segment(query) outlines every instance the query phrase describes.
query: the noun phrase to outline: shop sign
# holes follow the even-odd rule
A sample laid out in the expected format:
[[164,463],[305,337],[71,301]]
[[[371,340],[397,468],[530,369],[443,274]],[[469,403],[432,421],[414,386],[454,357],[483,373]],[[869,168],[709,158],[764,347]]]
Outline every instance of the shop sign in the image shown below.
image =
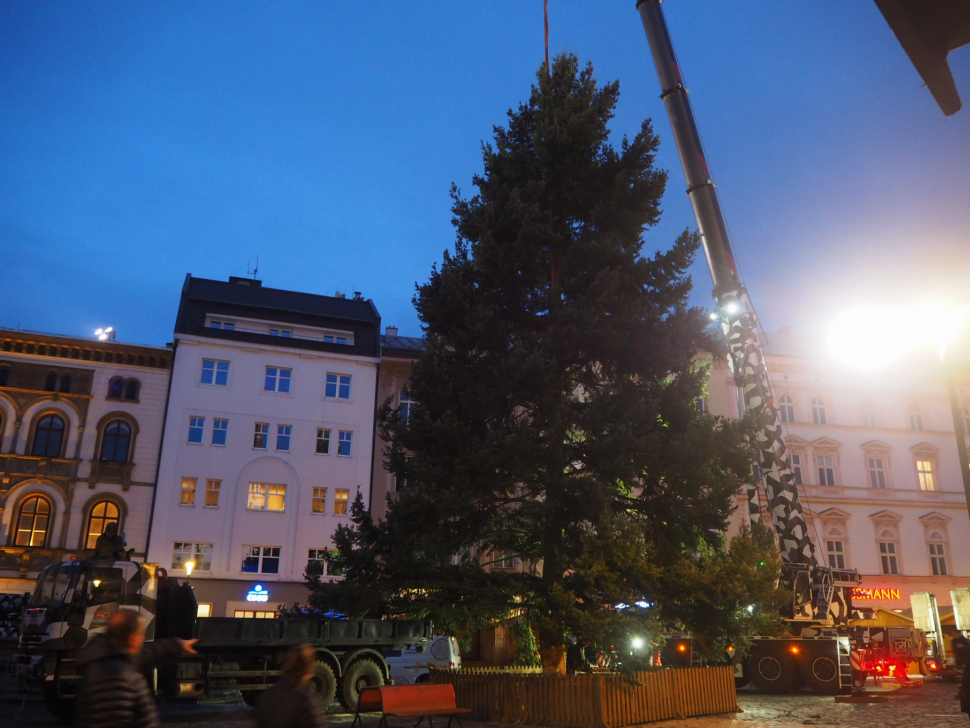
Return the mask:
[[860,600],[900,600],[900,588],[880,588],[858,587],[852,587],[851,597],[853,601]]
[[268,590],[267,590],[257,583],[253,589],[247,592],[246,601],[249,602],[268,602]]

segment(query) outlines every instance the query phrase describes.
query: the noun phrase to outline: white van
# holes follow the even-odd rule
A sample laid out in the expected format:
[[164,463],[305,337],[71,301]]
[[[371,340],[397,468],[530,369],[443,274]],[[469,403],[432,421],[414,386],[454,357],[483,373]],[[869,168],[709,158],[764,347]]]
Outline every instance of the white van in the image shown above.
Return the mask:
[[397,685],[405,685],[425,683],[429,681],[429,664],[444,669],[460,669],[461,659],[457,640],[453,637],[436,635],[430,645],[414,645],[404,650],[386,650],[384,654],[389,668],[391,680]]

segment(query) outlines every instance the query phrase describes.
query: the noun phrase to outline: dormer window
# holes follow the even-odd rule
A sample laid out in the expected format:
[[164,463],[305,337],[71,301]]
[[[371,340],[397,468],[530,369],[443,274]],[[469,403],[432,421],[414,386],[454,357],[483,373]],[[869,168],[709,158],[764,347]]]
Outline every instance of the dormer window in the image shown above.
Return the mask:
[[347,344],[347,337],[343,336],[327,334],[328,335],[324,335],[324,342],[326,343]]
[[210,324],[210,328],[226,330],[235,330],[235,324],[234,322],[219,320],[211,320]]

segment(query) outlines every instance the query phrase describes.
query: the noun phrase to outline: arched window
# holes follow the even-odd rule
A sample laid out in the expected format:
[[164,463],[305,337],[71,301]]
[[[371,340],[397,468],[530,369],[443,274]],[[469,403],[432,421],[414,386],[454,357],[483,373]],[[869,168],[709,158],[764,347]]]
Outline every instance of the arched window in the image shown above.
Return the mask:
[[55,372],[50,372],[46,378],[44,387],[45,391],[49,391],[52,392],[56,391],[57,380],[57,376]]
[[783,395],[780,399],[780,412],[782,421],[786,423],[795,423],[795,417],[794,402],[792,397],[788,395]]
[[121,420],[114,420],[105,427],[102,442],[100,461],[126,463],[128,459],[131,440],[131,426]]
[[42,547],[46,545],[49,531],[52,508],[50,501],[41,496],[32,496],[27,498],[22,502],[17,522],[17,528],[14,546]]
[[924,431],[924,423],[920,407],[914,404],[909,408],[910,424],[911,429],[917,431]]
[[869,401],[865,401],[863,404],[863,426],[867,428],[876,428],[876,415],[874,405]]
[[110,378],[107,397],[114,399],[121,399],[126,381],[120,376]]
[[35,430],[31,455],[43,457],[60,457],[65,427],[63,419],[57,415],[49,414],[40,419]]
[[10,366],[0,366],[0,386],[4,387],[9,386],[10,374]]
[[59,391],[62,393],[70,393],[72,385],[72,377],[69,375],[63,375],[60,381],[60,387]]
[[85,546],[86,549],[94,549],[99,536],[103,534],[105,530],[110,523],[114,523],[119,524],[120,514],[118,506],[114,503],[110,501],[102,501],[95,504],[91,510],[89,518]]
[[128,379],[125,388],[124,398],[127,400],[137,400],[139,394],[140,384],[137,379]]
[[812,404],[813,420],[814,424],[819,424],[823,425],[827,424],[825,405],[824,401],[820,398],[817,397],[812,399]]

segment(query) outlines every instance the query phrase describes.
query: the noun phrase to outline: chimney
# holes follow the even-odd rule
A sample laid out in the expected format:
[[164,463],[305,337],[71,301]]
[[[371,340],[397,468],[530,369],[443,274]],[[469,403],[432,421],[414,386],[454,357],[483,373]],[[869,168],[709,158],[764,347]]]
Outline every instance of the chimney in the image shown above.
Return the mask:
[[335,298],[341,299],[345,299],[346,297],[344,293],[339,291],[335,291]]
[[361,301],[363,300],[361,291],[355,291],[353,296],[353,300],[357,301]]
[[399,330],[396,326],[387,326],[386,329],[385,335],[389,337],[397,337]]

